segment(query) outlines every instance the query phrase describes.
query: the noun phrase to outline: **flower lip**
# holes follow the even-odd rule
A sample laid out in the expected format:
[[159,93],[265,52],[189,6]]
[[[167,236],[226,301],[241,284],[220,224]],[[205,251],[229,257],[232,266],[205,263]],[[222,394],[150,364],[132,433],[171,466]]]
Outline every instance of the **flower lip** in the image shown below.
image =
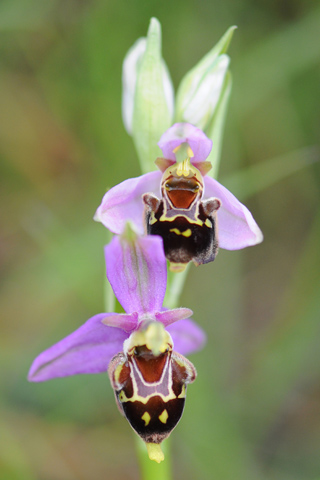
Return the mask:
[[[108,369],[109,377],[114,390],[119,409],[126,417],[132,427],[147,445],[154,444],[159,445],[164,439],[168,437],[177,424],[183,412],[186,394],[186,387],[196,379],[196,371],[191,362],[177,352],[171,350],[169,346],[160,354],[156,354],[145,345],[133,347],[132,352],[117,355],[112,360]],[[143,332],[134,332],[138,334],[147,334],[149,329],[157,326],[149,323]]]

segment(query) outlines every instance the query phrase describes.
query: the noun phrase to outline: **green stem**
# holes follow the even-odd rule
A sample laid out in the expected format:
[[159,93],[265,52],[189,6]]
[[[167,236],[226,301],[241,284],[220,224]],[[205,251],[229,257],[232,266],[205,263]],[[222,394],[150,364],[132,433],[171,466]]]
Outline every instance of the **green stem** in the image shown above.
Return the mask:
[[[104,311],[107,312],[114,312],[115,310],[115,305],[116,299],[111,286],[106,276],[104,278]],[[108,229],[107,232],[106,239],[106,243],[110,242],[112,238],[112,234]]]
[[166,294],[164,302],[165,306],[170,309],[177,308],[180,302],[180,298],[190,267],[190,262],[184,271],[179,273],[168,271],[167,286]]

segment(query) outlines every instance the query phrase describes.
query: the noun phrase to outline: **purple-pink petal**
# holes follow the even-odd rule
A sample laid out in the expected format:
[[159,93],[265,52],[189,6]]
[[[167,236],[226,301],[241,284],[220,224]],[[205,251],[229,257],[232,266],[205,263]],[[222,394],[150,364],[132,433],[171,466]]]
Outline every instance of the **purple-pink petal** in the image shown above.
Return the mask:
[[100,205],[95,213],[94,220],[99,221],[107,228],[114,233],[118,234],[122,233],[126,223],[132,221],[138,233],[143,234],[144,230],[143,217],[143,208],[142,195],[148,192],[153,193],[160,198],[160,183],[162,174],[159,170],[141,176],[126,180],[112,188],[105,194]]
[[155,315],[156,320],[161,322],[166,327],[177,321],[188,318],[189,317],[193,314],[192,310],[191,310],[187,308],[178,308],[171,310],[167,310],[160,312],[156,312]]
[[217,181],[210,177],[206,176],[204,178],[205,187],[204,198],[217,197],[221,202],[221,206],[217,213],[218,223],[218,229],[219,247],[229,250],[235,250],[240,249],[260,243],[263,239],[263,235],[249,210],[228,190]]
[[206,335],[202,329],[194,322],[190,319],[184,319],[167,327],[168,332],[170,333],[174,343],[174,350],[183,355],[187,355],[203,348],[206,342]]
[[63,339],[40,354],[34,361],[30,369],[28,377],[29,381],[38,382],[49,380],[58,377],[63,377],[78,374],[88,374],[105,372],[112,357],[123,349],[123,342],[129,335],[119,328],[109,327],[101,323],[106,316],[104,312],[91,318],[75,331]]
[[129,334],[134,331],[137,327],[139,322],[138,321],[138,313],[136,312],[134,313],[128,314],[110,313],[106,313],[102,321],[103,324],[112,327],[120,328],[121,329]]
[[162,310],[162,305],[166,289],[167,273],[167,267],[163,247],[163,242],[161,237],[155,236],[137,236],[135,240],[127,239],[125,235],[113,238],[109,245],[105,246],[105,253],[107,276],[115,295],[124,309],[127,313],[138,312],[139,314],[150,313]]
[[176,160],[175,154],[172,152],[181,144],[187,142],[192,150],[194,155],[191,159],[191,162],[196,165],[196,163],[206,160],[212,148],[212,141],[205,135],[203,131],[189,123],[176,123],[171,127],[162,135],[158,144],[163,153],[164,157],[171,160]]

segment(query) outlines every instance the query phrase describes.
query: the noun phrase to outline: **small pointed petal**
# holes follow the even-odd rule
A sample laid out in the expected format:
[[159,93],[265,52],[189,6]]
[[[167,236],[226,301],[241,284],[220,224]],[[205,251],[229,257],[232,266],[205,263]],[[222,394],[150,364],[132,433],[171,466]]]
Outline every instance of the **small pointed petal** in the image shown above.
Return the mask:
[[107,313],[103,319],[102,318],[102,323],[107,326],[119,328],[128,333],[129,334],[137,328],[138,324],[138,312],[129,314]]
[[212,141],[199,129],[188,123],[176,123],[171,127],[162,135],[158,144],[162,151],[165,158],[176,161],[176,157],[174,151],[177,147],[183,143],[188,143],[194,155],[191,160],[191,161],[196,167],[198,162],[202,162],[206,160],[212,148]]
[[212,169],[212,165],[209,161],[206,161],[202,162],[197,162],[196,168],[197,167],[198,171],[199,170],[203,177],[204,176]]
[[228,190],[217,181],[208,176],[204,177],[205,189],[204,198],[217,197],[221,202],[221,206],[217,213],[219,237],[219,247],[229,250],[236,250],[261,243],[263,239],[263,235],[249,210]]
[[175,161],[163,158],[158,157],[155,161],[156,166],[157,166],[162,173],[170,166],[174,164],[175,162]]
[[163,311],[161,312],[156,312],[155,315],[156,320],[161,322],[166,327],[177,321],[188,318],[193,314],[192,310],[191,310],[187,308],[175,308],[177,309]]
[[170,334],[173,340],[174,344],[174,350],[178,352],[183,355],[187,355],[202,349],[206,342],[206,334],[195,322],[190,319],[184,319],[167,327],[167,330]]
[[161,310],[166,288],[167,273],[166,260],[164,254],[162,238],[157,236],[148,236],[138,237],[131,229],[131,239],[126,232],[119,237],[114,237],[110,244],[105,247],[105,255],[108,279],[113,289],[115,295],[127,313],[136,312],[141,314]]
[[94,220],[102,223],[103,225],[114,233],[119,234],[123,231],[126,223],[130,220],[134,225],[137,233],[143,234],[144,231],[142,195],[147,192],[153,193],[160,198],[160,191],[161,171],[155,171],[138,177],[126,180],[112,188],[105,194],[100,205],[95,213]]
[[44,381],[59,377],[64,377],[77,374],[86,374],[99,373],[107,371],[109,362],[114,355],[122,350],[124,341],[129,335],[119,328],[108,327],[102,324],[102,320],[107,316],[104,312],[91,318],[78,329],[39,355],[34,361],[30,369],[28,377],[28,381],[39,382]]

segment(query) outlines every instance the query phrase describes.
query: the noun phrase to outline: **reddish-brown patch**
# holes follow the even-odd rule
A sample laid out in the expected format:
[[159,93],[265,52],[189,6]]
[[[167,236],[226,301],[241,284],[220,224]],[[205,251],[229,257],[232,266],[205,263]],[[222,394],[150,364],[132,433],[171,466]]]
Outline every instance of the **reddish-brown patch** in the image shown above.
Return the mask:
[[161,354],[155,358],[152,354],[144,353],[145,354],[135,355],[135,360],[138,367],[143,377],[146,382],[151,383],[158,382],[161,378],[166,361],[168,353]]
[[168,193],[168,197],[172,204],[175,208],[184,209],[188,209],[195,200],[197,195],[197,194],[189,190],[173,190],[169,192]]

